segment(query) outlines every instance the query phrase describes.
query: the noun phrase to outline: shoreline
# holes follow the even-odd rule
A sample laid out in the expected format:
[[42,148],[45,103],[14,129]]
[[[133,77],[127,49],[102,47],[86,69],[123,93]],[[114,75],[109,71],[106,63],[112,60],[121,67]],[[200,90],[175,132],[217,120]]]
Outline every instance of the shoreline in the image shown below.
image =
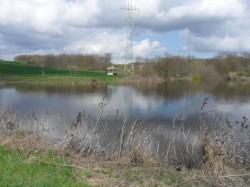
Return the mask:
[[[191,169],[187,168],[182,170],[174,167],[169,162],[169,165],[163,165],[151,162],[130,162],[139,159],[149,159],[146,157],[144,158],[136,157],[137,152],[131,153],[129,157],[123,157],[119,158],[107,159],[91,156],[84,156],[78,153],[70,147],[58,146],[46,143],[46,141],[33,132],[26,132],[16,129],[5,131],[0,127],[0,149],[7,149],[9,154],[9,150],[22,157],[21,163],[29,166],[33,164],[40,163],[45,167],[65,168],[66,167],[72,168],[74,173],[79,177],[73,182],[83,182],[88,184],[91,186],[185,186],[212,186],[231,185],[240,186],[249,185],[250,182],[248,177],[250,176],[249,170],[246,170],[238,166],[222,163],[219,155],[215,152],[211,152],[209,157],[207,158],[209,163],[199,168],[195,168]],[[63,160],[63,162],[55,162],[55,156],[57,160]],[[221,166],[215,164],[217,164],[224,164]],[[218,172],[216,167],[219,167]],[[43,160],[45,156],[47,159]],[[23,172],[23,170],[18,172]]]
[[3,78],[2,80],[0,76],[0,87],[4,86],[5,84],[6,86],[6,82]]
[[0,86],[9,85],[19,85],[23,84],[34,85],[42,85],[69,86],[78,86],[76,85],[83,86],[88,85],[95,86],[109,84],[146,84],[150,85],[152,84],[165,83],[179,81],[184,81],[191,82],[193,81],[191,77],[169,77],[168,79],[164,79],[159,77],[143,77],[135,75],[133,76],[126,76],[108,77],[104,78],[92,77],[87,77],[75,76],[77,77],[63,76],[56,75],[54,76],[6,76],[0,77]]

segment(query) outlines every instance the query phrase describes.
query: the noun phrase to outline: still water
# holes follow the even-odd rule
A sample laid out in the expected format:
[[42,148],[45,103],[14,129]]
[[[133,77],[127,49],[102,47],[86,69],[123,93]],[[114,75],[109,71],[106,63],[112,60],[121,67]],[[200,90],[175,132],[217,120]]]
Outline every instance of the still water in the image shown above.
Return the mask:
[[179,119],[181,117],[184,121],[186,126],[190,126],[194,127],[199,126],[199,120],[202,104],[205,98],[208,98],[208,103],[203,110],[209,113],[210,117],[214,119],[221,117],[226,118],[233,122],[241,120],[243,116],[250,118],[250,85],[231,83],[226,83],[214,85],[199,84],[195,84],[184,82],[176,82],[174,83],[162,84],[151,86],[139,85],[108,85],[100,87],[68,87],[66,88],[62,87],[58,88],[46,86],[24,86],[6,87],[0,88],[0,100],[1,106],[10,106],[13,110],[18,111],[19,115],[25,116],[32,112],[37,116],[41,116],[47,113],[51,114],[52,118],[51,124],[58,127],[62,125],[58,120],[58,116],[63,116],[65,124],[73,122],[79,112],[83,112],[88,116],[93,119],[100,115],[111,121],[117,117],[130,120],[142,120],[147,124],[153,126],[171,126],[174,119]]
[[[150,86],[146,85],[109,85],[98,87],[61,87],[39,86],[24,86],[4,87],[0,88],[0,107],[6,106],[12,110],[16,115],[23,127],[34,132],[38,132],[41,136],[54,143],[58,143],[61,145],[69,145],[75,149],[79,154],[98,153],[103,153],[111,156],[118,155],[128,155],[136,149],[138,151],[142,150],[155,159],[161,160],[170,159],[177,167],[184,165],[185,167],[198,166],[202,163],[203,153],[199,143],[199,131],[201,120],[205,120],[207,125],[212,125],[216,124],[223,128],[226,120],[231,122],[231,124],[240,124],[242,120],[250,118],[250,85],[237,83],[207,84],[195,84],[184,82],[169,83]],[[245,139],[249,137],[249,131],[239,131],[237,142]],[[250,151],[250,148],[247,140],[244,150]],[[239,128],[240,126],[235,125],[233,128]],[[207,104],[203,106],[205,98]],[[249,155],[248,151],[243,154]],[[82,118],[84,122],[79,123]],[[176,130],[175,126],[180,126]]]

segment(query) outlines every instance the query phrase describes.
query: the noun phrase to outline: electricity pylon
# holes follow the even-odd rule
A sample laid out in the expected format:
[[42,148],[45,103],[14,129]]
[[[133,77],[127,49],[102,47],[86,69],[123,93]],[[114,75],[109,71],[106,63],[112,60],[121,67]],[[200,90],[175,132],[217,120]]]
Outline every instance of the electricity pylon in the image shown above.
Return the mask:
[[133,0],[128,0],[128,3],[126,7],[122,8],[123,10],[127,11],[127,16],[125,20],[125,21],[127,24],[127,34],[126,41],[125,58],[125,63],[124,74],[126,75],[130,74],[134,75],[134,69],[133,52],[133,41],[132,37],[134,24],[135,23],[133,19],[133,12],[139,10],[138,8],[134,7],[133,2]]

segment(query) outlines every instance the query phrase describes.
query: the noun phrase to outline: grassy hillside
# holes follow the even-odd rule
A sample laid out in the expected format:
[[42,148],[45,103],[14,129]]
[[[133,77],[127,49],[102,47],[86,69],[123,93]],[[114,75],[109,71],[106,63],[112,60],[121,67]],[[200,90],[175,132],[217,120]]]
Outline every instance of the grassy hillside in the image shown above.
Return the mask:
[[[70,70],[66,70],[50,68],[34,67],[27,65],[26,63],[20,62],[0,61],[0,75],[9,75],[7,76],[14,75],[57,75],[70,76]],[[77,71],[77,76],[101,77],[106,76],[105,72],[99,72],[81,71]],[[71,73],[74,74],[74,72]]]
[[26,82],[36,82],[57,83],[63,80],[64,84],[71,83],[74,79],[74,81],[83,82],[88,82],[92,79],[96,79],[102,81],[114,81],[118,78],[117,77],[109,76],[107,76],[105,72],[95,71],[78,71],[63,69],[49,68],[35,67],[31,66],[24,62],[1,61],[0,62],[0,77],[5,77],[5,78],[9,83]]

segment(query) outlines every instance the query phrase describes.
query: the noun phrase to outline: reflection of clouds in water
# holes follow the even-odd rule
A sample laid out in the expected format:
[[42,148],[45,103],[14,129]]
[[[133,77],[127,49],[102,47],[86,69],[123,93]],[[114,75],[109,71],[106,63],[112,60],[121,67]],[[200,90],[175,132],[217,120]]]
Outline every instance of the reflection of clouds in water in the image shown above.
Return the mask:
[[136,106],[139,110],[146,111],[157,111],[159,107],[160,106],[162,101],[158,100],[154,101],[153,102],[152,97],[146,97],[139,93],[137,93],[137,94],[133,96],[136,97],[133,104],[135,108]]
[[[185,89],[181,97],[169,98],[168,96],[156,94],[155,90],[152,89],[146,94],[141,90],[137,88],[136,89],[128,86],[109,86],[107,90],[88,90],[87,92],[83,91],[79,94],[72,90],[69,92],[65,92],[58,90],[54,91],[52,95],[49,91],[45,92],[34,92],[30,91],[24,92],[20,92],[14,88],[0,88],[0,100],[2,105],[10,105],[15,109],[19,109],[21,114],[26,114],[32,110],[38,115],[42,116],[47,109],[50,112],[54,115],[58,115],[58,113],[62,113],[68,122],[72,122],[80,111],[85,111],[87,115],[94,117],[99,114],[106,115],[110,117],[113,117],[117,115],[117,109],[119,112],[119,116],[125,117],[128,119],[143,118],[141,119],[152,121],[156,120],[164,122],[179,116],[180,114],[184,114],[185,119],[192,118],[193,120],[195,115],[199,115],[200,108],[205,97],[209,97],[208,105],[205,108],[205,110],[213,110],[214,112],[230,114],[233,117],[241,118],[244,114],[247,118],[249,116],[248,111],[250,111],[250,104],[240,104],[237,99],[237,98],[233,101],[228,102],[215,100],[213,94],[209,95],[204,92],[189,93],[185,95]],[[108,104],[104,108],[103,114],[101,113],[99,105],[102,101],[104,97],[104,103]]]
[[74,108],[75,107],[81,110],[78,111],[81,111],[85,109],[86,107],[86,109],[98,106],[98,105],[101,101],[103,97],[101,95],[97,94],[84,94],[80,96],[73,96],[69,102],[69,104],[72,104]]
[[15,94],[15,89],[9,88],[1,88],[0,91],[0,99],[1,105],[11,105],[12,99],[14,98]]
[[[192,113],[196,112],[196,108],[189,105],[193,105],[193,101],[191,102],[185,98],[178,100],[167,101],[163,98],[155,95],[156,94],[146,95],[141,93],[138,89],[134,89],[130,87],[124,87],[120,86],[116,91],[106,102],[107,102],[106,110],[111,111],[109,114],[111,115],[118,109],[120,113],[136,117],[142,117],[146,118],[155,115],[169,117],[173,117],[179,113],[186,111],[189,113]],[[86,103],[90,101],[85,100]],[[193,109],[194,110],[190,110],[190,108]],[[197,101],[200,102],[202,101]]]
[[137,108],[142,113],[140,114],[147,113],[146,117],[149,115],[153,115],[172,118],[182,113],[186,115],[187,116],[191,115],[197,112],[198,108],[199,110],[200,103],[202,100],[199,95],[194,96],[192,99],[183,98],[174,100],[171,100],[167,101],[163,98],[158,97],[156,100],[155,97],[147,96],[147,97],[141,94],[136,93],[138,94],[136,96],[136,100],[133,104],[133,108]]
[[249,115],[250,109],[250,103],[241,104],[234,102],[230,103],[219,103],[215,104],[215,108],[214,106],[216,112],[220,112],[231,117],[237,118],[238,119],[242,119],[243,116],[247,117],[249,120],[250,116],[250,113]]
[[93,93],[84,93],[80,95],[74,95],[74,93],[68,95],[52,94],[54,95],[43,93],[35,93],[30,92],[26,93],[16,92],[14,88],[9,89],[5,89],[1,91],[1,100],[7,101],[11,100],[12,104],[19,109],[20,107],[23,113],[33,110],[37,113],[44,113],[46,109],[51,112],[63,113],[68,118],[72,118],[76,116],[78,112],[83,111],[90,113],[94,111],[99,108],[98,105],[102,100],[104,96],[104,102],[108,104],[103,108],[105,109],[104,114],[111,116],[116,116],[116,110],[119,110],[119,114],[126,117],[141,117],[146,119],[151,118],[155,116],[168,118],[172,118],[177,115],[181,113],[188,115],[195,113],[197,109],[192,105],[196,105],[195,102],[200,102],[199,98],[195,97],[190,100],[185,98],[167,101],[161,97],[156,97],[154,94],[145,96],[138,89],[134,89],[130,87],[117,86],[115,90],[110,97],[105,97],[105,94]]

